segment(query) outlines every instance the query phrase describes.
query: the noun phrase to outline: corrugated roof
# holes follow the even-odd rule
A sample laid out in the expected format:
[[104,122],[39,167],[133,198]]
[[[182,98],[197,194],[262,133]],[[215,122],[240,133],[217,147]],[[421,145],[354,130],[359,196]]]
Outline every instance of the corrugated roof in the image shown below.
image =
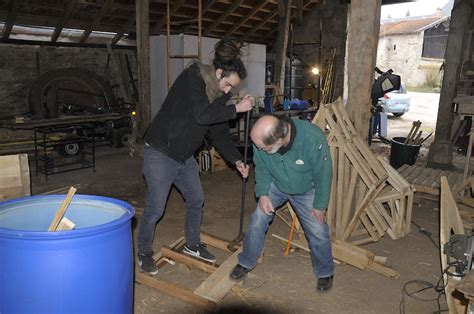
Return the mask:
[[449,18],[448,16],[443,16],[441,17],[437,16],[437,17],[410,19],[398,20],[393,22],[389,22],[385,23],[380,26],[380,37],[387,36],[387,35],[404,34],[418,33],[426,29],[436,25],[443,22]]

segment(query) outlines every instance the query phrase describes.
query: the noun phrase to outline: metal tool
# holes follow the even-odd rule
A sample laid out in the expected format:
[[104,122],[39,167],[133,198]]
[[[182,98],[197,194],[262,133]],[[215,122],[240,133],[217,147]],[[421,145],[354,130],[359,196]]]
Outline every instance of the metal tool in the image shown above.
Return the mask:
[[[229,241],[228,248],[229,250],[234,252],[237,250],[237,246],[244,238],[245,234],[243,231],[243,226],[244,214],[245,202],[246,186],[247,178],[242,177],[242,183],[240,209],[240,215],[239,232],[236,238],[230,242]],[[244,149],[244,158],[243,162],[245,167],[247,166],[248,152],[248,144],[249,134],[250,118],[252,110],[246,112],[245,130]]]

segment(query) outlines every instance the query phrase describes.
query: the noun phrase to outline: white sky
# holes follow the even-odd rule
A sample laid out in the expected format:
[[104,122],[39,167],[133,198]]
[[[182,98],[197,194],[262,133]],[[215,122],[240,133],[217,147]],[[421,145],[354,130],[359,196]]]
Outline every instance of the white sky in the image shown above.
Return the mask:
[[386,5],[382,6],[381,11],[381,19],[387,19],[389,14],[393,18],[398,18],[405,17],[408,10],[409,10],[411,16],[431,15],[431,14],[435,13],[437,8],[441,8],[450,1],[448,0],[419,0],[415,2],[402,3],[400,4]]

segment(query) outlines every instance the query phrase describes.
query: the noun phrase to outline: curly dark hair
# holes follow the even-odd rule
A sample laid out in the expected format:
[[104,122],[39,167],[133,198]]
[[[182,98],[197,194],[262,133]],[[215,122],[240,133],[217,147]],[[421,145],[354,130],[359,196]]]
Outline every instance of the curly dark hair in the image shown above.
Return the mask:
[[222,77],[229,76],[233,71],[238,75],[240,79],[245,79],[247,75],[246,69],[240,58],[240,50],[242,46],[241,42],[230,40],[232,39],[224,38],[216,43],[215,48],[215,56],[213,60],[213,64],[216,70],[219,69],[223,70]]

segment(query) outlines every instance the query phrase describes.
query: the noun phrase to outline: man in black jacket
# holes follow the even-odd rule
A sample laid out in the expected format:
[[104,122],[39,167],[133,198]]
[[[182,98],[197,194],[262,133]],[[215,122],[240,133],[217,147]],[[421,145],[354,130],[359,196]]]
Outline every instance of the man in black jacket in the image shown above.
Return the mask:
[[252,110],[254,98],[248,95],[236,105],[225,106],[231,95],[230,90],[238,85],[246,76],[246,70],[239,57],[240,47],[230,40],[221,40],[216,44],[213,65],[205,65],[199,62],[194,63],[180,74],[171,88],[159,112],[150,125],[145,136],[143,172],[148,189],[145,208],[140,225],[138,237],[138,259],[142,270],[152,275],[156,274],[158,270],[153,259],[153,243],[156,224],[163,214],[170,189],[173,184],[179,189],[186,203],[185,233],[186,243],[183,252],[213,263],[216,259],[200,242],[200,229],[202,217],[203,193],[197,163],[193,156],[203,141],[205,134],[209,131],[214,145],[227,161],[235,165],[244,177],[248,176],[249,168],[242,162],[240,154],[231,140],[228,127],[228,120],[235,118],[237,113]]

